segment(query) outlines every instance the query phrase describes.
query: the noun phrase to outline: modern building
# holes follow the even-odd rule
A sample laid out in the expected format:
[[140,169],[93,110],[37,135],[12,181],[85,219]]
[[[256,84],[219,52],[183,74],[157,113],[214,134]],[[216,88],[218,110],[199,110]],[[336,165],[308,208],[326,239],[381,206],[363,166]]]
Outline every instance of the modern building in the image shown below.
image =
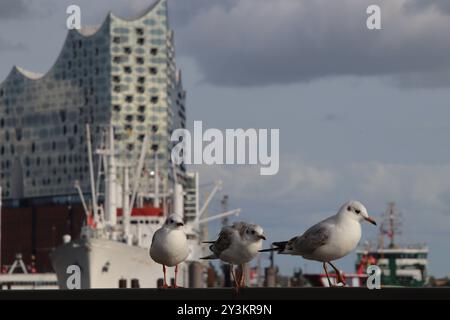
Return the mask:
[[[57,60],[46,74],[36,74],[15,66],[0,85],[0,180],[4,200],[59,198],[75,195],[74,181],[79,180],[83,192],[89,193],[89,172],[86,136],[86,124],[90,125],[93,151],[100,147],[103,132],[112,125],[114,132],[117,163],[133,166],[139,157],[145,134],[150,133],[150,143],[148,147],[146,167],[153,168],[156,153],[161,177],[171,180],[170,150],[173,145],[169,140],[173,130],[185,127],[185,92],[182,87],[181,74],[176,68],[173,33],[168,26],[167,0],[158,0],[140,16],[132,20],[125,20],[110,13],[99,27],[86,27],[79,30],[70,30]],[[177,169],[180,180],[185,183],[185,171],[183,167]]]

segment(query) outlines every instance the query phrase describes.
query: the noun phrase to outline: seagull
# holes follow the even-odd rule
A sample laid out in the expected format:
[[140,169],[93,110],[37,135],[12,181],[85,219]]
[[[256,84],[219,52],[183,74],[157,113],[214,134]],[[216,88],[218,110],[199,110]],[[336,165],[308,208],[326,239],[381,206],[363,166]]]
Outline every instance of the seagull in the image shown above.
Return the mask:
[[259,251],[262,247],[262,240],[266,240],[266,237],[261,226],[254,224],[250,224],[242,221],[233,223],[233,225],[223,227],[220,232],[217,240],[205,242],[203,243],[210,243],[210,249],[213,253],[210,255],[200,259],[219,259],[230,264],[232,275],[237,289],[245,284],[245,277],[243,272],[238,283],[234,270],[233,265],[240,265],[243,271],[243,265],[249,262],[256,257]]
[[149,253],[151,258],[156,262],[163,265],[164,280],[163,289],[168,287],[166,280],[166,266],[170,267],[175,266],[175,271],[174,288],[177,288],[177,282],[178,264],[184,261],[187,257],[189,253],[188,245],[186,235],[183,229],[184,224],[182,218],[176,214],[171,214],[166,220],[163,226],[154,233]]
[[369,216],[367,210],[363,204],[357,201],[347,201],[340,209],[338,213],[314,225],[310,228],[302,235],[294,237],[288,241],[276,242],[273,243],[274,248],[261,250],[259,252],[276,251],[280,254],[299,255],[306,259],[318,261],[323,263],[323,267],[327,277],[329,285],[332,286],[328,273],[326,264],[328,263],[335,271],[339,282],[345,285],[343,277],[341,273],[331,262],[345,256],[355,249],[361,237],[361,228],[360,221],[365,220],[376,226],[375,220]]

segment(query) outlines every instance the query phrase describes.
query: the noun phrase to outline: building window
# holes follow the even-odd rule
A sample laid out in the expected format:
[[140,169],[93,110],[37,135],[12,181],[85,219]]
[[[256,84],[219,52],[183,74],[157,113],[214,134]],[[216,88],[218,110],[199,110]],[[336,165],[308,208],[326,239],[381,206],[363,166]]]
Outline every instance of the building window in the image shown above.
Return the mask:
[[157,74],[157,68],[155,67],[150,67],[149,70],[150,74],[155,75]]
[[145,39],[143,38],[138,38],[137,41],[138,46],[139,45],[143,45],[145,43]]
[[132,71],[131,67],[127,66],[124,67],[124,72],[128,74],[132,73]]
[[124,52],[127,54],[131,54],[132,51],[131,47],[124,47]]
[[145,82],[145,77],[138,77],[138,81],[140,84],[144,84]]
[[113,81],[117,83],[120,82],[121,79],[120,76],[113,76]]
[[144,30],[141,28],[136,28],[136,33],[139,35],[143,35],[144,34]]
[[152,96],[150,100],[152,102],[150,103],[156,104],[158,101],[158,96]]
[[158,48],[151,48],[150,50],[150,54],[154,56],[156,56],[158,53]]
[[136,63],[141,65],[144,64],[144,58],[142,57],[137,57],[136,59]]
[[127,100],[125,101],[129,103],[133,102],[133,96],[129,95],[127,96],[126,96],[125,100]]

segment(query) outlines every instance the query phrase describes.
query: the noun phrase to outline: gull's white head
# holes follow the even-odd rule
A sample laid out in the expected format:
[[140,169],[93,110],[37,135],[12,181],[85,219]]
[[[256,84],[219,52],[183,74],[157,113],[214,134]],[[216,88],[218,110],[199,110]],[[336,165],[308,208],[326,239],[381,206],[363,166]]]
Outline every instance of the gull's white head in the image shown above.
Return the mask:
[[170,214],[168,218],[167,218],[165,222],[164,227],[171,229],[181,229],[184,225],[182,217],[176,214]]
[[363,219],[369,222],[374,225],[376,225],[376,224],[375,220],[371,217],[369,215],[367,211],[367,210],[363,204],[357,201],[348,201],[343,205],[339,211],[338,215],[340,216],[344,216],[358,221],[362,221]]
[[261,226],[254,224],[247,224],[245,229],[244,236],[247,239],[253,242],[264,240],[266,240],[266,237],[263,230]]

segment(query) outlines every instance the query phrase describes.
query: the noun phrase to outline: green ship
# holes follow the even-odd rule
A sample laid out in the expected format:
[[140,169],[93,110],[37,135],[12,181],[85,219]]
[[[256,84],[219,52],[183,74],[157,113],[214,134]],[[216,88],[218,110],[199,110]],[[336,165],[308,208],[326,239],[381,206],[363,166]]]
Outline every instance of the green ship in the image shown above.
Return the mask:
[[[399,226],[398,215],[395,209],[395,203],[391,202],[389,205],[380,228],[377,247],[372,249],[370,244],[366,244],[364,248],[357,250],[357,259],[355,265],[356,273],[361,275],[366,274],[367,267],[370,265],[376,265],[380,267],[381,271],[381,282],[382,286],[395,286],[418,287],[426,285],[427,281],[428,249],[426,245],[419,244],[417,245],[400,245],[396,244],[395,239],[399,232]],[[389,244],[385,247],[384,242],[386,235],[389,240]]]

